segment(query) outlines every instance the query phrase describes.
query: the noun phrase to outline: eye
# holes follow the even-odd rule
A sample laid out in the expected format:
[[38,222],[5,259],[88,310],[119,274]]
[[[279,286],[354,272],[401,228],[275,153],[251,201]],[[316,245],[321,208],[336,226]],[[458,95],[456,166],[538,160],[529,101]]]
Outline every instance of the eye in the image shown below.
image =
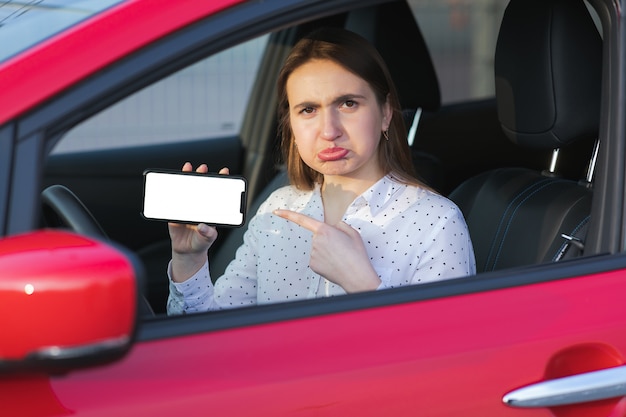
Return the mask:
[[300,110],[299,113],[304,114],[310,114],[314,112],[314,108],[309,106],[310,107],[305,107]]
[[358,103],[354,100],[346,100],[343,105],[344,107],[352,109],[353,108],[357,107]]

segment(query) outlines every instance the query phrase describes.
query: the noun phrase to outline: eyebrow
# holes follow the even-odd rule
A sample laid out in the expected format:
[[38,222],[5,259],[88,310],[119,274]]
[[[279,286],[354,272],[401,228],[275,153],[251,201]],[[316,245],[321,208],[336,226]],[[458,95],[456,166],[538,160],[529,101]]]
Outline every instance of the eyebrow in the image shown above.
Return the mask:
[[[347,94],[343,94],[339,96],[332,100],[331,104],[334,105],[350,100],[359,99],[366,99],[365,95],[358,94],[354,94],[351,93]],[[293,108],[319,107],[319,103],[314,102],[310,101],[305,101],[295,105],[294,104]]]

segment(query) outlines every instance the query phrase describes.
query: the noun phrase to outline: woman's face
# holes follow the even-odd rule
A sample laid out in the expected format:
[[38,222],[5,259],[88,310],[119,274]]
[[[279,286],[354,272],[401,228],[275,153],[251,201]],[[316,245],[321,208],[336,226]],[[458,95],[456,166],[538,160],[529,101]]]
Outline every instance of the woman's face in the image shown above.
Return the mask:
[[324,175],[325,181],[330,180],[329,176],[336,176],[375,181],[383,175],[378,159],[377,149],[381,136],[381,132],[388,129],[391,118],[391,110],[387,101],[381,106],[378,102],[374,92],[366,81],[333,62],[328,60],[312,60],[294,70],[287,80],[286,89],[289,105],[290,124],[300,156],[308,166]]

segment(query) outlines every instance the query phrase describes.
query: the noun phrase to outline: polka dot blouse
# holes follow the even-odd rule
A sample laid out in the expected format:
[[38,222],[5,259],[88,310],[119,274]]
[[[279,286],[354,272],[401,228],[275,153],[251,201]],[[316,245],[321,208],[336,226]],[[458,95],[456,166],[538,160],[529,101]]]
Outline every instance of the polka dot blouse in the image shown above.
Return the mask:
[[[311,270],[309,266],[312,233],[296,224],[274,215],[273,210],[282,208],[300,212],[323,222],[323,205],[319,186],[312,191],[304,191],[288,186],[275,191],[261,206],[250,222],[242,245],[223,275],[212,285],[208,263],[197,273],[185,282],[175,283],[170,279],[170,295],[168,301],[168,314],[178,314],[345,294],[344,290]],[[454,203],[442,196],[424,189],[399,183],[387,175],[354,200],[345,212],[343,220],[361,234],[371,263],[382,282],[378,289],[424,283],[475,274],[474,254],[467,227],[461,212]]]

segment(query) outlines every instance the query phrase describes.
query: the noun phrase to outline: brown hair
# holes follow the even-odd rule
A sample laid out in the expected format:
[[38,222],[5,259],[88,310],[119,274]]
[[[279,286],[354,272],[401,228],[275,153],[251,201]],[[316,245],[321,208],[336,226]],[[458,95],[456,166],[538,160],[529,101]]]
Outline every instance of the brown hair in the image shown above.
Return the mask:
[[388,100],[393,113],[388,132],[388,140],[381,137],[378,149],[378,159],[385,174],[390,174],[402,183],[426,186],[416,178],[407,139],[407,134],[397,93],[385,62],[373,45],[359,35],[344,29],[326,28],[317,30],[299,40],[287,58],[280,72],[277,83],[278,103],[278,118],[283,156],[291,184],[300,189],[309,190],[317,183],[322,183],[323,175],[312,169],[303,162],[298,152],[290,125],[288,100],[286,86],[288,78],[297,68],[310,61],[315,59],[332,61],[366,81],[375,93],[378,102],[381,106]]

